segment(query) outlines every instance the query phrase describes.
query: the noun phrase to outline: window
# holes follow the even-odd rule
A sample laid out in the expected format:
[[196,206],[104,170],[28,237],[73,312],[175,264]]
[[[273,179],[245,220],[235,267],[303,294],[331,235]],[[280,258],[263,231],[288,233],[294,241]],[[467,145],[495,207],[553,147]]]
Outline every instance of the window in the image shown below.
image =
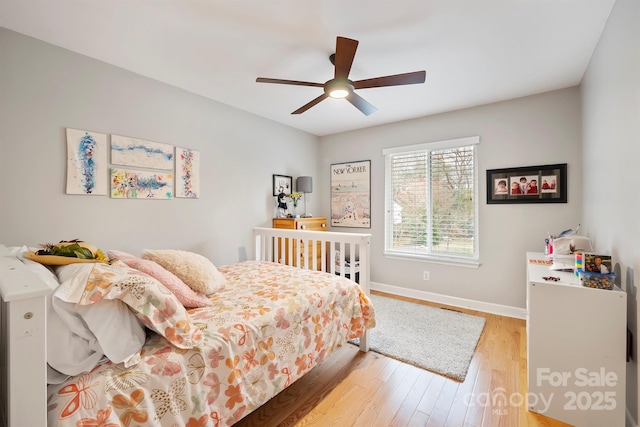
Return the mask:
[[478,185],[476,161],[476,147],[479,142],[479,136],[460,139],[387,149],[383,151],[386,163],[385,173],[386,189],[386,212],[385,255],[407,257],[474,266],[478,266]]

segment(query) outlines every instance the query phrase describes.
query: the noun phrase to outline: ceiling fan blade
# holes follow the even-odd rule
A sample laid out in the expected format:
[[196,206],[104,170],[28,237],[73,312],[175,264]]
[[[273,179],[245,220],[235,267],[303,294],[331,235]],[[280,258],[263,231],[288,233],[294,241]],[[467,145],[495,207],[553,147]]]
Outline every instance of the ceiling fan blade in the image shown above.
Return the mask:
[[349,102],[357,108],[364,114],[368,116],[378,110],[377,108],[358,95],[352,91],[346,98]]
[[329,95],[325,93],[323,93],[323,94],[319,96],[303,106],[296,110],[291,113],[292,114],[300,114],[306,111],[328,97]]
[[318,83],[301,81],[291,80],[275,79],[258,77],[255,82],[264,83],[272,83],[290,85],[308,86],[315,87],[324,87],[324,83]]
[[377,87],[381,87],[401,85],[406,85],[424,83],[426,79],[426,73],[424,70],[415,72],[392,75],[356,81],[352,82],[355,89],[360,89]]
[[335,61],[335,71],[334,78],[347,79],[354,59],[359,42],[355,40],[338,36],[336,43],[336,49],[334,63]]

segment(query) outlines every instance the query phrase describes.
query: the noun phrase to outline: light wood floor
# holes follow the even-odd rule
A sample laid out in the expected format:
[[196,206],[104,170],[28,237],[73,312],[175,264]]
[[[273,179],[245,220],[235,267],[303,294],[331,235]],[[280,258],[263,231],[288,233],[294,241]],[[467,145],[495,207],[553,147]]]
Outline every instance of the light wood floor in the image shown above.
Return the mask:
[[[458,382],[371,351],[367,353],[360,352],[356,346],[346,345],[335,352],[322,363],[266,404],[235,425],[241,427],[255,426],[372,427],[392,426],[517,427],[541,426],[560,427],[567,424],[527,411],[525,404],[514,406],[509,401],[517,403],[527,392],[526,338],[525,321],[517,319],[450,307],[463,312],[485,317],[487,321],[464,382]],[[404,298],[400,299],[441,307],[447,306]],[[373,291],[379,295],[392,296]]]

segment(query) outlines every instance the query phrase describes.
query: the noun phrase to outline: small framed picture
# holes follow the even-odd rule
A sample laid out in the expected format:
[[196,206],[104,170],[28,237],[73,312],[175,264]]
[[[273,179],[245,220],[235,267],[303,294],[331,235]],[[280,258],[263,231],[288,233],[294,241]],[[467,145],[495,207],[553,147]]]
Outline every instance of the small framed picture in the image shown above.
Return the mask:
[[292,176],[279,175],[273,174],[273,196],[278,196],[281,192],[289,196],[292,192]]
[[486,170],[487,204],[534,203],[567,203],[567,164],[559,164],[532,166],[501,169]]

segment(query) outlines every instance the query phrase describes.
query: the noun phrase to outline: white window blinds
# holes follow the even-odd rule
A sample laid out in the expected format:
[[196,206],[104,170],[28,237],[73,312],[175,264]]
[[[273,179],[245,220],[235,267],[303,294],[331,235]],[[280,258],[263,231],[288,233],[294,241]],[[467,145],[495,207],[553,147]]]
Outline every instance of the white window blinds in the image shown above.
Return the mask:
[[385,250],[387,254],[439,258],[455,258],[473,260],[478,260],[477,219],[478,206],[477,195],[477,180],[475,146],[480,142],[478,137],[447,141],[385,150],[386,164],[386,232]]

